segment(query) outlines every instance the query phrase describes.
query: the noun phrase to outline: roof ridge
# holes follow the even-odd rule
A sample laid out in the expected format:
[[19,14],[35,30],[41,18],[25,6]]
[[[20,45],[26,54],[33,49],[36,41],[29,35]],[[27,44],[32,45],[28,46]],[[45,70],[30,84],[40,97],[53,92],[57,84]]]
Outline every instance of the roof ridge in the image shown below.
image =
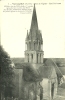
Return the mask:
[[63,75],[57,65],[53,60],[53,58],[51,58],[52,62],[55,64],[57,69],[58,69],[62,76],[63,76]]

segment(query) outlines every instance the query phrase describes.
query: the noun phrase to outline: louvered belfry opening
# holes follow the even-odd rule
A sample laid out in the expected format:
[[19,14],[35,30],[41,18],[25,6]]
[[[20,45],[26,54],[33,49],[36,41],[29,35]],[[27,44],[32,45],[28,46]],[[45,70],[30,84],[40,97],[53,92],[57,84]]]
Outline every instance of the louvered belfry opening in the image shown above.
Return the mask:
[[[34,4],[32,16],[30,30],[29,31],[27,30],[26,42],[24,43],[27,43],[27,49],[25,51],[25,61],[28,62],[27,58],[28,59],[29,58],[29,62],[32,63],[43,63],[43,49],[41,49],[41,48],[43,44],[43,40],[41,32],[39,29],[38,24],[37,17],[35,4]],[[27,54],[29,54],[29,56],[28,58]],[[33,53],[33,57],[32,55]],[[41,54],[41,58],[40,56]],[[32,60],[33,60],[33,61],[32,62]]]

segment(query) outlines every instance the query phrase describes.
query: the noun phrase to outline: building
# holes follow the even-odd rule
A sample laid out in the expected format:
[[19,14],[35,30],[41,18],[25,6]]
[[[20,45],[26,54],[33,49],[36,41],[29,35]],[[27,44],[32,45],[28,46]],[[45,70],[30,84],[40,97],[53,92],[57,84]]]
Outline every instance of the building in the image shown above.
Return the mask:
[[43,46],[43,40],[41,32],[39,29],[37,19],[36,10],[35,5],[34,5],[32,17],[31,25],[29,33],[27,30],[27,34],[25,42],[26,47],[25,52],[25,59],[24,63],[14,65],[16,66],[15,72],[16,76],[15,78],[16,86],[16,90],[14,91],[17,91],[19,95],[18,94],[19,98],[31,100],[41,100],[45,99],[50,100],[55,98],[57,94],[58,81],[61,79],[62,75],[62,74],[55,63],[53,61],[51,62],[52,61],[45,59],[44,61],[43,55],[44,57]]
[[34,68],[35,69],[39,69],[42,79],[41,83],[43,88],[43,92],[44,90],[43,94],[43,98],[47,99],[50,98],[48,99],[53,98],[54,98],[57,93],[57,77],[56,72],[53,66],[47,66],[43,65],[43,54],[44,56],[43,47],[43,42],[42,35],[39,29],[37,20],[36,9],[34,4],[34,6],[32,18],[31,25],[29,33],[28,34],[28,30],[27,33],[26,40],[25,45],[26,43],[25,58],[25,62],[27,63],[31,63],[31,64]]
[[29,33],[27,30],[27,34],[25,43],[26,47],[25,54],[25,61],[26,63],[30,63],[33,64],[34,67],[39,68],[37,67],[43,64],[43,54],[44,56],[43,47],[43,42],[42,35],[38,27],[37,17],[36,13],[35,4],[34,6],[32,18],[30,30]]

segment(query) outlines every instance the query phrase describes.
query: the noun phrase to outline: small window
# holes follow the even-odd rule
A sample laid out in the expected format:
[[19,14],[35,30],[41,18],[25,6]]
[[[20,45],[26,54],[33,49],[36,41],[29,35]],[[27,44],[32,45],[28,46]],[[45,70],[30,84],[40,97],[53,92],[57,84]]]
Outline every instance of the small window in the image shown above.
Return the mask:
[[32,60],[33,58],[33,53],[32,55]]
[[40,50],[40,42],[38,42],[38,50]]
[[37,55],[37,64],[38,62],[38,53]]
[[32,61],[33,63],[33,54],[31,54]]
[[29,42],[29,49],[31,49],[31,42]]
[[40,55],[40,64],[41,62],[41,53]]
[[40,49],[40,41],[39,43],[39,51]]
[[28,55],[28,63],[29,61],[29,53]]
[[34,44],[34,51],[35,49],[35,42]]

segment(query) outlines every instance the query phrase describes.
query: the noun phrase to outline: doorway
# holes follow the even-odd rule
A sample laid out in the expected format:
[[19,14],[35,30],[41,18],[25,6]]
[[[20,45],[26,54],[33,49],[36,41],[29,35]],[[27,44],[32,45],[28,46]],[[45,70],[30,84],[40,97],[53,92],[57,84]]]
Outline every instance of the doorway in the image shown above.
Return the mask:
[[52,83],[51,86],[51,96],[53,100],[54,94],[54,83]]

